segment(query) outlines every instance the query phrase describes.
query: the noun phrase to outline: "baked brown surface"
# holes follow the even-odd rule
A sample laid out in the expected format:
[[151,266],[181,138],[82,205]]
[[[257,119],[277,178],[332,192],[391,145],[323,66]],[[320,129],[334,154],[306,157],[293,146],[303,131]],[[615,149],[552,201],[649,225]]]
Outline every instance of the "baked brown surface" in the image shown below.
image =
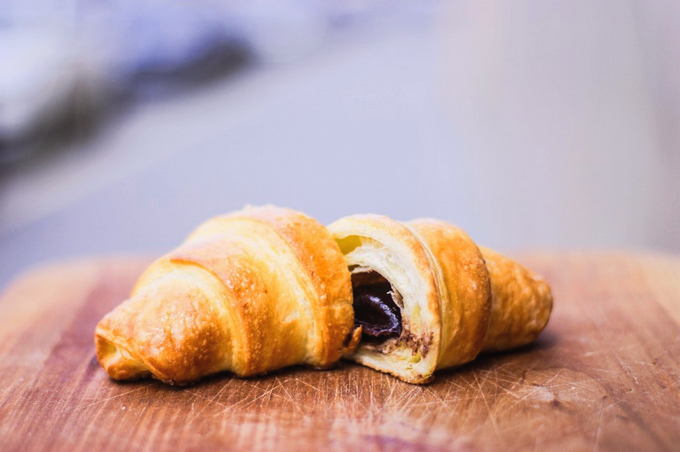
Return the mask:
[[483,347],[483,351],[502,351],[532,343],[545,327],[550,317],[552,311],[553,299],[550,287],[542,278],[514,261],[486,247],[480,247],[490,275],[493,304]]
[[475,243],[462,229],[441,221],[429,220],[414,220],[409,223],[423,240],[433,256],[435,262],[433,266],[442,277],[441,316],[441,345],[436,368],[440,369],[469,362],[477,356],[481,349],[487,328],[491,305],[489,274],[479,249]]
[[219,371],[229,371],[240,376],[256,375],[294,364],[305,364],[315,367],[327,367],[336,362],[348,347],[352,347],[353,317],[350,275],[338,247],[325,228],[313,219],[293,210],[265,206],[241,211],[209,220],[197,228],[181,246],[154,262],[138,280],[129,299],[105,316],[95,328],[96,357],[112,378],[122,380],[151,376],[169,383],[185,384]]

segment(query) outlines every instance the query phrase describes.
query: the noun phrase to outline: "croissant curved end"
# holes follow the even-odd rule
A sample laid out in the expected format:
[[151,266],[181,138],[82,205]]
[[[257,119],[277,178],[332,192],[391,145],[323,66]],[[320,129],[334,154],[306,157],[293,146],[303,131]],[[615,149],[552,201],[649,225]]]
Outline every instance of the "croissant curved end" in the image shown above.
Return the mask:
[[119,380],[132,380],[144,378],[150,376],[150,372],[144,363],[135,358],[123,348],[110,341],[97,331],[95,334],[95,345],[97,358],[112,379]]

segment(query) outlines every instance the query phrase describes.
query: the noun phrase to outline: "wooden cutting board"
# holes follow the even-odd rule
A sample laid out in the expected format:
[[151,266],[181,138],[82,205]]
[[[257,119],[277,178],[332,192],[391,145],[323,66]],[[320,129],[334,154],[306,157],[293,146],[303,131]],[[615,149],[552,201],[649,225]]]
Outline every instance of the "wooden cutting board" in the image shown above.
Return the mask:
[[151,381],[121,384],[110,381],[95,360],[92,342],[93,328],[100,317],[123,299],[146,262],[142,259],[98,259],[51,266],[26,274],[7,289],[0,303],[0,443],[1,450],[197,450],[201,449],[306,450],[346,449],[379,450],[519,450],[532,449],[579,450],[677,450],[680,446],[680,258],[616,254],[562,255],[526,256],[520,260],[547,277],[553,285],[556,301],[552,322],[536,344],[514,352],[485,356],[462,368],[440,373],[432,385],[414,386],[347,362],[331,372],[294,368],[260,378],[238,379],[219,374],[187,389],[175,388]]

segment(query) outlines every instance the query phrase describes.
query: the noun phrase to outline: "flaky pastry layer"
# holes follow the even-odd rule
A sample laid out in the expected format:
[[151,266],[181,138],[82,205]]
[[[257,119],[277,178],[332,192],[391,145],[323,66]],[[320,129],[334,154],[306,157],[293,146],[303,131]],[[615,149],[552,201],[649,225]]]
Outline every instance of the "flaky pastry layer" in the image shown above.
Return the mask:
[[386,279],[398,295],[402,326],[400,335],[383,341],[362,341],[350,358],[369,367],[392,374],[409,383],[424,383],[432,378],[435,370],[460,365],[471,361],[482,351],[504,350],[529,343],[534,340],[547,323],[552,307],[552,297],[549,286],[540,278],[517,263],[486,248],[480,249],[463,230],[439,220],[423,219],[401,222],[379,215],[355,215],[343,218],[330,225],[329,229],[338,243],[352,272],[376,272]]
[[343,256],[324,226],[302,213],[272,206],[250,208],[212,219],[199,226],[178,248],[157,260],[140,277],[129,298],[102,319],[96,327],[95,342],[98,360],[113,379],[124,380],[151,376],[169,383],[185,384],[219,371],[229,371],[239,376],[255,375],[295,364],[304,364],[321,368],[333,365],[341,355],[356,344],[358,336],[354,331],[350,275]]

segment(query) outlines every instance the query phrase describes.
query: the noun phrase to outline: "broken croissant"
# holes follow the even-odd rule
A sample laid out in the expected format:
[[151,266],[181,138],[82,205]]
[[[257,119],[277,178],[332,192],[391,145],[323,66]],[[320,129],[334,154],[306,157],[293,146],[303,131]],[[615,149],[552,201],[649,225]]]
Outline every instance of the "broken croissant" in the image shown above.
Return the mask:
[[97,359],[113,379],[124,380],[152,376],[165,382],[183,384],[220,371],[230,371],[239,376],[251,376],[298,363],[323,368],[334,364],[359,338],[359,330],[354,330],[350,276],[343,255],[325,227],[313,219],[293,210],[267,206],[241,211],[209,220],[197,228],[180,247],[154,262],[141,276],[128,299],[103,318],[96,327],[95,340]]
[[489,249],[479,248],[465,232],[455,226],[436,220],[419,220],[403,223],[379,215],[357,215],[339,219],[328,227],[344,253],[351,273],[354,296],[355,323],[363,327],[362,339],[351,359],[374,369],[389,373],[407,382],[422,383],[429,381],[435,370],[458,365],[471,361],[482,351],[506,350],[532,342],[547,324],[552,308],[552,295],[549,287],[542,279],[515,262]]

